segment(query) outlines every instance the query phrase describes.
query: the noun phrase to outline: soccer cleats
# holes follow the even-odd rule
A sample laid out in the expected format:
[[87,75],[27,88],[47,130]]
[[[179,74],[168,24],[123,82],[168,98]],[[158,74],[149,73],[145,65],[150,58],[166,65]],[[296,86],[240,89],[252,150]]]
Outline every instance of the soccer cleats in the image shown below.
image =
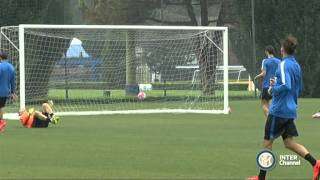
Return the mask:
[[54,114],[51,118],[51,123],[54,124],[58,124],[60,121],[60,117],[55,115]]
[[317,160],[317,162],[315,166],[313,168],[313,180],[320,180],[320,160]]
[[0,133],[3,132],[4,132],[6,125],[7,124],[5,120],[1,119],[0,120]]
[[[259,176],[251,176],[253,177],[249,177],[245,180],[259,180]],[[264,180],[265,180],[265,179],[264,178]]]
[[32,115],[35,111],[35,109],[33,108],[32,108],[28,109],[29,116],[30,115]]

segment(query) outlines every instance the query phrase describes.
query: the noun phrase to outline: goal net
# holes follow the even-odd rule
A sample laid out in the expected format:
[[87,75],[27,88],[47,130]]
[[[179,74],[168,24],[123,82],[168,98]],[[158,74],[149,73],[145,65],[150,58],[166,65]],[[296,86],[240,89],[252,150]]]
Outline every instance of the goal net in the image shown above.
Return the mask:
[[[205,113],[228,113],[228,30],[224,27],[128,26],[91,25],[21,25],[1,28],[1,50],[6,51],[17,72],[17,90],[19,97],[19,102],[8,102],[7,111],[16,112],[19,107],[38,107],[47,100],[53,100],[55,110],[63,115],[72,114],[78,115],[83,114],[142,113],[180,112]],[[141,91],[143,96],[137,96]]]

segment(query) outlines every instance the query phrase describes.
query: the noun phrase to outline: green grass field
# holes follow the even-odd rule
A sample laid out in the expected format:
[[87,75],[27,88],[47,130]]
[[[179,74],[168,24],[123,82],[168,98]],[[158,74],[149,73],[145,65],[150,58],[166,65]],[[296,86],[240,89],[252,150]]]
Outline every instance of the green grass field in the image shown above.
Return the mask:
[[[232,111],[231,115],[183,114],[161,114],[127,115],[83,116],[63,117],[60,126],[43,129],[26,129],[21,127],[18,121],[8,121],[8,126],[5,133],[0,134],[0,179],[15,178],[43,179],[48,178],[54,179],[65,178],[113,179],[120,178],[128,179],[132,178],[139,179],[189,179],[193,178],[200,179],[243,179],[250,175],[255,175],[257,171],[255,160],[256,153],[260,150],[263,135],[264,121],[258,100],[230,101]],[[300,110],[297,125],[301,136],[296,140],[306,145],[316,157],[320,158],[320,121],[311,119],[311,114],[320,108],[319,99],[302,99],[299,106]],[[269,179],[312,179],[311,166],[301,158],[301,166],[294,167],[290,166],[278,166],[268,175]],[[294,154],[284,148],[280,139],[274,144],[274,152],[278,154]]]
[[[110,90],[110,96],[104,96],[104,90],[82,89],[68,89],[68,100],[66,97],[66,91],[62,89],[50,89],[47,96],[35,98],[26,98],[26,107],[34,107],[37,109],[41,108],[41,103],[49,99],[54,101],[56,112],[75,111],[88,111],[111,110],[128,110],[151,109],[200,109],[204,110],[223,109],[223,91],[216,91],[215,95],[207,96],[203,96],[200,90],[166,90],[166,97],[163,90],[154,90],[146,92],[146,99],[143,101],[138,101],[135,96],[125,96],[125,90]],[[254,99],[254,92],[244,91],[229,91],[229,99]],[[10,102],[5,109],[7,113],[16,113],[19,108],[19,101],[14,102]],[[217,100],[213,100],[214,97]]]

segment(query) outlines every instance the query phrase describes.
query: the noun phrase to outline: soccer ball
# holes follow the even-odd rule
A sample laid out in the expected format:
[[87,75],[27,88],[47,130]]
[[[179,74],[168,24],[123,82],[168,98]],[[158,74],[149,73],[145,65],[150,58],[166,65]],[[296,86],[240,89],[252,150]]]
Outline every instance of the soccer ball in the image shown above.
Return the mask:
[[137,98],[140,100],[144,100],[146,98],[146,94],[142,91],[138,93]]

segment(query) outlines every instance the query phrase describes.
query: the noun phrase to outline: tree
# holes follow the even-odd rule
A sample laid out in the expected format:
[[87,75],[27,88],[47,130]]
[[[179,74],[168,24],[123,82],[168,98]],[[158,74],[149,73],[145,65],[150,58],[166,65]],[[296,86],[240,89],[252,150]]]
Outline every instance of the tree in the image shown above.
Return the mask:
[[[32,43],[27,43],[30,41],[26,41],[26,55],[25,57],[28,62],[25,68],[29,71],[26,75],[26,96],[31,99],[34,99],[38,97],[47,97],[49,80],[54,64],[54,60],[59,60],[61,53],[65,51],[67,47],[67,43],[61,42],[64,45],[57,47],[50,46],[50,41],[61,41],[61,39],[56,39],[53,37],[49,37],[44,41],[36,41]],[[27,0],[21,1],[3,0],[0,4],[1,11],[0,26],[10,26],[22,24],[63,24],[66,18],[64,13],[66,8],[68,8],[68,4],[65,4],[64,1],[54,0],[42,1],[44,0]],[[12,51],[9,55],[14,60],[13,63],[17,70],[17,74],[19,73],[18,64],[18,52]],[[35,76],[31,77],[31,74],[39,72],[39,67],[34,65],[40,65],[44,62],[47,63],[45,67],[40,67],[44,69],[42,76]],[[28,38],[41,38],[38,36],[33,34],[29,34]],[[34,56],[33,52],[41,52],[35,56]],[[37,87],[37,93],[34,93],[34,87]],[[62,52],[60,53],[50,53],[48,52]],[[45,47],[45,50],[42,48]]]
[[[94,0],[91,5],[87,4],[85,0],[80,1],[82,10],[84,13],[84,17],[89,23],[100,24],[134,24],[141,23],[145,20],[147,15],[151,13],[152,9],[158,5],[157,1],[153,0],[147,2],[146,0],[136,1],[124,0],[120,1],[116,0]],[[136,47],[135,42],[135,32],[130,30],[129,31],[122,33],[126,40],[126,45],[122,48],[126,49],[125,55],[126,67],[126,89],[127,95],[133,94],[129,92],[132,86],[136,86],[136,59],[135,61],[136,56],[135,51]],[[106,60],[103,61],[106,62]]]
[[[217,56],[218,51],[217,50],[208,39],[199,42],[200,51],[199,56],[199,62],[200,70],[202,77],[201,76],[202,90],[204,95],[211,95],[215,93],[214,91],[215,87],[215,76],[218,54]],[[200,0],[201,14],[201,25],[204,26],[208,26],[209,24],[208,9],[208,1],[206,0]],[[214,36],[219,34],[217,33],[213,33]],[[201,43],[203,43],[202,47]],[[209,53],[210,55],[207,54]]]
[[112,24],[116,25],[117,24],[121,25],[128,24],[135,24],[144,23],[147,18],[152,12],[156,8],[161,6],[160,1],[154,0],[138,0],[134,1],[130,0],[94,0],[90,1],[84,0],[80,0],[80,7],[83,14],[84,18],[88,23],[99,24]]
[[[158,23],[170,25],[191,25],[196,26],[200,24],[197,20],[197,13],[194,7],[194,0],[163,0],[165,1],[147,0],[134,1],[124,0],[120,1],[110,0],[93,0],[90,6],[85,0],[81,0],[81,5],[85,18],[89,23],[100,24],[142,24],[148,21],[153,21],[154,23]],[[206,53],[213,52],[215,48],[211,44],[208,40],[199,39],[198,41],[199,47],[197,52],[199,60],[202,77],[203,94],[209,95],[213,93],[213,86],[215,78],[214,75],[216,60],[215,62],[216,53],[215,51],[213,56],[207,56]],[[135,54],[133,52],[135,48],[134,44],[127,45],[126,60],[126,67],[127,71],[126,84],[134,84],[135,71],[134,63]],[[161,17],[156,13],[159,7],[161,11],[169,6],[174,6],[181,10],[184,9],[186,13],[184,20],[172,20],[172,17],[167,17],[163,18],[163,13]],[[205,26],[209,25],[208,10],[208,0],[200,0],[198,5],[201,5],[201,25]],[[125,36],[130,39],[134,39],[133,35],[129,34]],[[132,47],[129,50],[128,47]]]
[[[145,20],[149,20],[154,24],[161,23],[159,24],[170,25],[180,26],[178,25],[196,26],[198,25],[196,12],[193,7],[192,0],[159,0],[160,4],[157,4],[153,9],[153,13],[149,14],[146,18]],[[162,11],[164,11],[170,6],[172,6],[177,7],[173,10],[178,11],[183,9],[186,14],[185,15],[187,18],[182,19],[184,20],[179,19],[175,19],[175,17],[167,15]],[[155,13],[157,10],[161,12],[159,16],[159,13]],[[179,14],[179,16],[183,16],[183,14]],[[172,13],[174,12],[169,12],[166,14]]]
[[231,42],[231,47],[236,53],[242,64],[244,64],[250,74],[255,74],[261,65],[261,61],[264,57],[264,49],[266,45],[273,45],[279,52],[281,39],[284,39],[287,35],[291,34],[297,37],[299,42],[298,49],[296,56],[302,68],[303,73],[304,87],[303,95],[310,97],[320,97],[320,83],[319,78],[314,79],[320,74],[320,62],[317,60],[320,55],[318,48],[320,45],[319,39],[320,35],[317,31],[320,27],[319,23],[320,17],[319,11],[320,7],[320,2],[316,0],[309,0],[308,2],[296,0],[284,0],[280,1],[276,0],[256,0],[255,6],[256,48],[257,59],[252,59],[251,54],[252,54],[251,33],[251,17],[250,13],[251,7],[249,1],[228,0],[224,1],[223,0],[224,6],[227,11],[224,15],[223,23],[227,24],[231,27],[230,36]]
[[[320,64],[318,60],[320,54],[318,50],[320,43],[318,40],[320,36],[317,31],[320,27],[320,25],[317,23],[320,19],[319,11],[320,7],[320,2],[316,0],[311,0],[307,2],[295,0],[275,1],[276,0],[270,1],[262,0],[258,5],[257,3],[256,11],[262,13],[256,14],[257,22],[256,26],[258,36],[257,37],[257,43],[259,47],[258,51],[262,51],[267,44],[271,44],[279,49],[280,45],[280,41],[290,34],[291,34],[297,37],[299,42],[298,49],[296,56],[303,70],[304,90],[304,96],[320,97],[320,85],[319,81],[315,80],[314,77],[319,75],[320,71]],[[265,19],[274,19],[267,23],[261,23]],[[283,9],[287,9],[284,12]]]

